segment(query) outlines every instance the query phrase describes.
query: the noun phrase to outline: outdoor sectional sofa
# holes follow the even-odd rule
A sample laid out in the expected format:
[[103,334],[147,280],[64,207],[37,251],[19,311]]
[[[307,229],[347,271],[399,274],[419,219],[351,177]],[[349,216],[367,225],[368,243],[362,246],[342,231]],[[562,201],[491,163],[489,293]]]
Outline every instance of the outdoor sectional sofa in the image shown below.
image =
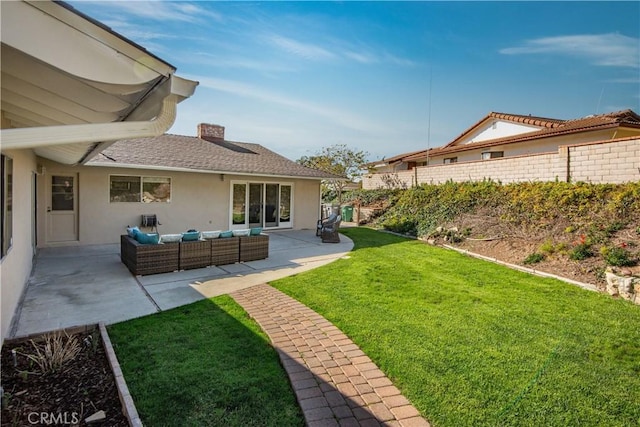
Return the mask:
[[216,265],[223,265],[268,258],[269,235],[264,234],[251,236],[231,237],[203,240],[156,244],[143,244],[125,234],[121,236],[121,260],[134,275],[145,275],[170,272]]

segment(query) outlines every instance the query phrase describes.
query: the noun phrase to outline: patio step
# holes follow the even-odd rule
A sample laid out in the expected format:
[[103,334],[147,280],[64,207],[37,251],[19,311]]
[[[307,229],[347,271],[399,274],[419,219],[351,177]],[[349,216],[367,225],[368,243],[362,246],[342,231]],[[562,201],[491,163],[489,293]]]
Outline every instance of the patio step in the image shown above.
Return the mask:
[[430,425],[373,362],[339,329],[319,314],[285,294],[266,284],[262,284],[234,292],[230,294],[266,332],[275,348],[288,375],[307,424],[311,427],[320,426],[426,426]]

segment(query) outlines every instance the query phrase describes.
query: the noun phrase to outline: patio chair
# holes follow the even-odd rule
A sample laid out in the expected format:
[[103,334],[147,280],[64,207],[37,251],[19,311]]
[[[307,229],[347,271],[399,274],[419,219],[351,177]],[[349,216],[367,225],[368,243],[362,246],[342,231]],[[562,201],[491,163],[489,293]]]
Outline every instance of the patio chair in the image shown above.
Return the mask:
[[146,227],[151,228],[151,232],[155,229],[156,234],[158,231],[157,225],[161,225],[158,221],[157,216],[154,214],[142,214],[141,217],[141,227]]
[[340,241],[339,235],[338,231],[341,223],[341,217],[342,216],[338,215],[335,221],[329,224],[324,225],[321,230],[321,237],[323,243],[339,243]]
[[335,223],[335,222],[339,216],[338,214],[332,213],[328,218],[318,220],[317,223],[316,236],[321,236],[322,229],[326,226]]

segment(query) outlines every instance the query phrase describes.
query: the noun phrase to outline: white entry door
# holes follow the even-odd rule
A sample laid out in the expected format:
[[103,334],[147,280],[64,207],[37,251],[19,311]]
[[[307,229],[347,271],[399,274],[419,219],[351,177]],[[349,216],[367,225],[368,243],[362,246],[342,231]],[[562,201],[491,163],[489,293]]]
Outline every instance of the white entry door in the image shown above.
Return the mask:
[[78,240],[78,214],[77,191],[78,184],[77,179],[77,174],[66,174],[64,175],[50,175],[48,182],[47,229],[47,241],[50,243],[76,241]]

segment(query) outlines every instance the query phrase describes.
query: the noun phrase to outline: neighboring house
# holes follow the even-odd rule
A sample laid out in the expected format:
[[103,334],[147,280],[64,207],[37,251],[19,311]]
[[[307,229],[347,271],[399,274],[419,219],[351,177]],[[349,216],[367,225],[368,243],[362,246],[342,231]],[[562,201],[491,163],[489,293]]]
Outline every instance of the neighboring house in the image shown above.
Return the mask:
[[113,221],[103,212],[80,212],[81,197],[92,192],[92,184],[98,189],[109,185],[99,180],[95,183],[72,171],[84,169],[86,163],[117,140],[161,135],[168,130],[175,120],[178,103],[192,95],[198,83],[175,76],[175,67],[61,1],[4,1],[0,4],[2,93],[0,118],[1,164],[1,314],[0,333],[3,341],[29,277],[36,248],[68,237],[69,230],[77,236],[76,243],[81,242],[83,226],[92,233]]
[[640,117],[631,109],[572,120],[565,120],[497,113],[491,113],[449,143],[441,147],[399,155],[385,161],[371,163],[367,166],[375,172],[363,178],[363,188],[396,187],[408,186],[428,182],[443,182],[449,179],[457,181],[489,178],[509,182],[528,180],[589,180],[597,182],[619,182],[640,179]]
[[426,150],[420,150],[401,154],[388,158],[384,158],[380,160],[368,163],[364,167],[368,169],[372,173],[391,173],[401,171],[410,170],[417,165],[416,162],[407,162],[403,160],[410,156],[422,154]]

